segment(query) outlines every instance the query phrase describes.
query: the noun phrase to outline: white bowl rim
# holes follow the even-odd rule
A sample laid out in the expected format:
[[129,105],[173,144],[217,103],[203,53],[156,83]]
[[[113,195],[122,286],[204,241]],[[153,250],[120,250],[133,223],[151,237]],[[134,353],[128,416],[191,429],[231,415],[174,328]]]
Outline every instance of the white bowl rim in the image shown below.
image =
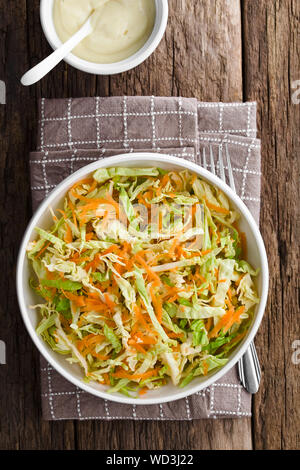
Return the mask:
[[[264,243],[256,223],[248,208],[229,186],[216,176],[195,163],[177,157],[151,152],[138,152],[127,154],[121,154],[111,157],[107,157],[87,165],[77,171],[58,184],[40,205],[31,219],[28,225],[21,243],[18,256],[16,274],[17,296],[22,317],[28,332],[39,351],[51,365],[55,369],[70,382],[87,392],[101,398],[120,403],[136,405],[147,405],[171,402],[194,394],[214,383],[233,367],[243,355],[254,338],[260,325],[264,312],[267,300],[269,279],[268,264]],[[262,292],[255,320],[242,344],[236,349],[232,358],[206,381],[196,385],[187,391],[178,388],[178,392],[169,397],[161,398],[132,398],[111,394],[90,388],[88,384],[76,378],[62,367],[48,352],[45,345],[38,341],[38,337],[29,319],[24,297],[24,289],[22,276],[27,244],[37,221],[62,189],[66,189],[87,174],[101,168],[117,166],[125,163],[127,158],[127,163],[136,161],[145,160],[148,166],[151,161],[163,163],[167,162],[172,165],[181,167],[197,174],[218,187],[231,199],[246,220],[255,237],[261,263]]]
[[[100,75],[111,75],[124,72],[134,68],[146,60],[154,51],[158,46],[166,30],[168,18],[168,0],[155,0],[157,6],[159,1],[161,16],[158,16],[158,8],[156,8],[156,18],[153,30],[150,36],[144,45],[134,54],[128,58],[121,61],[109,64],[100,64],[82,59],[71,53],[66,56],[63,60],[75,68],[88,73]],[[48,42],[55,51],[62,43],[56,32],[53,19],[53,14],[50,19],[47,13],[49,6],[49,0],[41,0],[40,5],[40,18],[43,31]],[[156,32],[153,31],[157,28]]]

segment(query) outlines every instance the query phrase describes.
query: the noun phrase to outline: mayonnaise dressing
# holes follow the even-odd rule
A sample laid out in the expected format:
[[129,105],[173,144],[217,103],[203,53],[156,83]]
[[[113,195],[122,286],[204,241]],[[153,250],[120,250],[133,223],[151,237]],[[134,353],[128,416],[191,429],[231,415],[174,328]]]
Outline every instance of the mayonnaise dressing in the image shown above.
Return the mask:
[[129,57],[139,50],[145,43],[151,34],[153,29],[156,15],[155,0],[54,0],[54,22],[57,34],[63,43],[77,32],[94,10],[97,13],[92,17],[93,32],[80,43],[71,53],[87,61],[99,63],[114,63],[125,59]]

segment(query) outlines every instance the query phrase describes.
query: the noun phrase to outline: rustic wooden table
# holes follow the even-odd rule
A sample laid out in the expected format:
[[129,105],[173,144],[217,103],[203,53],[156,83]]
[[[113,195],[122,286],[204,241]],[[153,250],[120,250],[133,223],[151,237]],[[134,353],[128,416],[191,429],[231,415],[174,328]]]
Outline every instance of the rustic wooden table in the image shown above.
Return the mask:
[[[0,191],[1,229],[0,268],[2,300],[0,304],[0,339],[6,342],[8,364],[0,366],[0,449],[287,449],[299,447],[299,367],[292,362],[292,343],[300,337],[296,295],[297,281],[297,229],[298,203],[297,182],[299,153],[300,105],[293,101],[293,82],[300,79],[299,55],[300,0],[170,0],[169,23],[165,37],[156,52],[143,64],[134,70],[117,76],[99,77],[81,73],[63,63],[37,85],[25,90],[19,83],[20,75],[51,52],[40,27],[38,0],[0,0],[0,80],[6,81],[7,103],[0,105]],[[123,94],[193,96],[206,101],[257,100],[259,131],[262,142],[262,197],[261,228],[268,252],[271,276],[268,307],[256,341],[263,372],[262,385],[253,402],[253,419],[208,420],[189,422],[108,422],[94,421],[44,422],[41,417],[38,353],[28,336],[20,317],[15,293],[15,266],[19,243],[31,214],[28,153],[35,148],[37,99],[41,97],[102,96]]]

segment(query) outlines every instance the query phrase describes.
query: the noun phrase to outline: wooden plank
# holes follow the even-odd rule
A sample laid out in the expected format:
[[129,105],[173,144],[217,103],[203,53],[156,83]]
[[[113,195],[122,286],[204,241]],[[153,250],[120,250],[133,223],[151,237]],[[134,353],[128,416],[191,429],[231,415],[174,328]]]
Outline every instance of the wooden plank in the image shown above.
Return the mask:
[[[173,0],[169,3],[170,11],[169,22],[166,34],[158,49],[146,62],[135,69],[124,74],[110,77],[110,95],[147,95],[152,94],[162,96],[175,95],[194,96],[203,101],[233,101],[242,99],[241,25],[240,2],[235,0],[228,2],[220,0],[209,2],[202,0],[195,2],[191,0]],[[138,449],[252,449],[251,419],[240,420],[203,420],[191,422],[154,423],[141,422],[86,423],[78,422],[76,426],[78,447],[83,449],[89,441],[88,436],[92,436],[92,428],[99,429],[99,435],[103,436],[101,442],[93,441],[91,448]],[[98,80],[98,86],[102,81],[102,76]]]
[[[0,105],[0,179],[0,227],[1,239],[0,262],[0,283],[3,294],[0,310],[0,339],[6,342],[7,354],[7,365],[0,365],[0,449],[70,448],[70,439],[74,440],[74,424],[70,422],[65,424],[59,423],[52,425],[41,421],[39,373],[39,356],[25,330],[18,308],[15,291],[15,265],[19,245],[31,213],[28,154],[34,143],[33,137],[36,132],[36,93],[39,88],[25,89],[19,83],[19,77],[29,67],[27,37],[28,31],[26,1],[12,2],[1,1],[0,32],[1,47],[0,52],[0,79],[5,81],[7,92],[7,105]],[[38,11],[38,2],[35,2],[35,16]]]
[[288,449],[299,448],[300,399],[299,394],[299,367],[292,363],[292,342],[300,338],[299,323],[299,310],[296,297],[298,278],[298,255],[297,250],[299,235],[297,228],[299,201],[297,186],[299,171],[299,150],[300,106],[292,103],[292,82],[300,79],[299,66],[300,43],[299,38],[300,16],[300,2],[296,0],[277,0],[272,2],[257,0],[244,0],[243,5],[245,99],[258,100],[260,134],[262,139],[262,170],[263,174],[261,228],[268,254],[270,270],[270,289],[268,307],[256,342],[263,369],[263,381],[262,386],[254,401],[254,447],[258,449]]
[[252,445],[251,436],[251,419],[227,419],[225,420],[197,420],[190,422],[180,422],[176,421],[168,422],[148,422],[116,421],[108,423],[99,422],[81,423],[77,423],[77,445],[79,449],[94,449],[101,450],[105,449],[116,450],[132,450],[136,449],[143,450],[214,450],[251,449]]
[[16,300],[14,282],[14,267],[19,243],[31,214],[28,152],[35,147],[37,99],[43,97],[92,96],[96,94],[103,96],[123,94],[143,94],[195,96],[203,100],[234,100],[242,98],[241,39],[240,0],[220,1],[171,0],[170,5],[170,16],[167,32],[157,51],[143,64],[133,71],[113,77],[97,77],[82,73],[62,63],[38,84],[28,89],[22,88],[18,81],[23,72],[35,64],[51,51],[42,33],[39,21],[39,1],[19,0],[17,9],[14,2],[0,1],[1,16],[0,31],[0,42],[6,46],[0,48],[1,78],[7,82],[7,105],[1,108],[0,168],[1,182],[0,189],[1,261],[0,282],[7,292],[0,311],[0,338],[7,343],[8,365],[0,367],[0,424],[0,448],[5,449],[71,449],[75,448],[124,449],[218,449],[242,449],[251,448],[251,420],[216,420],[175,423],[129,422],[43,422],[41,418],[38,354],[23,327]]
[[214,101],[237,101],[242,99],[241,25],[240,0],[232,0],[225,2],[221,0],[206,1],[202,0],[171,0],[169,4],[169,20],[166,33],[158,48],[150,58],[134,70],[110,78],[110,90],[113,95],[134,94],[168,96],[194,96],[201,100]]

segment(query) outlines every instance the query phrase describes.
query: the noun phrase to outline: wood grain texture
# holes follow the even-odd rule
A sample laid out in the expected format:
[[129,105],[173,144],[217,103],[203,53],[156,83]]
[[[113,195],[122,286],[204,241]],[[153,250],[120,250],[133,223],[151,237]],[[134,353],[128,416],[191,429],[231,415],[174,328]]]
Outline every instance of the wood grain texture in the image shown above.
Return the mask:
[[230,101],[242,99],[242,70],[241,17],[239,0],[224,1],[220,0],[213,1],[171,0],[169,4],[169,21],[166,33],[158,49],[144,64],[125,74],[110,77],[110,92],[115,95],[136,94],[167,96],[194,96],[201,100],[214,101]]
[[[0,305],[0,337],[7,345],[8,364],[0,367],[0,449],[236,449],[293,447],[297,444],[293,410],[296,403],[295,368],[291,363],[291,341],[298,338],[294,328],[296,318],[294,266],[297,260],[290,244],[295,241],[295,176],[290,165],[296,165],[297,125],[299,130],[299,106],[292,108],[287,98],[289,91],[289,74],[297,74],[299,54],[296,34],[299,18],[298,0],[283,0],[279,2],[253,0],[242,2],[242,16],[239,0],[170,0],[170,16],[166,34],[156,52],[143,64],[132,71],[112,77],[98,77],[82,73],[62,63],[38,84],[28,89],[19,84],[20,75],[52,51],[40,31],[38,0],[0,0],[0,80],[5,80],[7,87],[7,105],[0,105],[0,285],[5,295]],[[263,202],[264,232],[273,271],[269,307],[259,337],[259,352],[262,359],[266,341],[271,355],[263,361],[265,379],[254,406],[253,430],[250,419],[161,423],[120,421],[108,422],[46,422],[41,419],[38,354],[26,332],[20,317],[14,285],[16,258],[20,241],[31,213],[28,153],[35,148],[37,99],[41,97],[99,96],[143,94],[194,96],[203,101],[240,100],[243,96],[243,76],[245,98],[258,99],[261,119],[264,155],[263,176]],[[246,67],[242,69],[242,50]]]
[[275,1],[245,0],[243,13],[245,76],[245,99],[258,100],[260,134],[262,139],[262,162],[263,182],[261,228],[268,254],[270,271],[270,287],[268,307],[256,341],[263,370],[263,386],[254,399],[254,413],[253,428],[255,447],[259,449],[287,449],[300,448],[300,424],[299,367],[292,363],[292,342],[300,338],[299,321],[299,306],[297,302],[298,277],[299,217],[299,153],[300,105],[293,104],[291,83],[300,78],[299,59],[300,1],[279,0]]

